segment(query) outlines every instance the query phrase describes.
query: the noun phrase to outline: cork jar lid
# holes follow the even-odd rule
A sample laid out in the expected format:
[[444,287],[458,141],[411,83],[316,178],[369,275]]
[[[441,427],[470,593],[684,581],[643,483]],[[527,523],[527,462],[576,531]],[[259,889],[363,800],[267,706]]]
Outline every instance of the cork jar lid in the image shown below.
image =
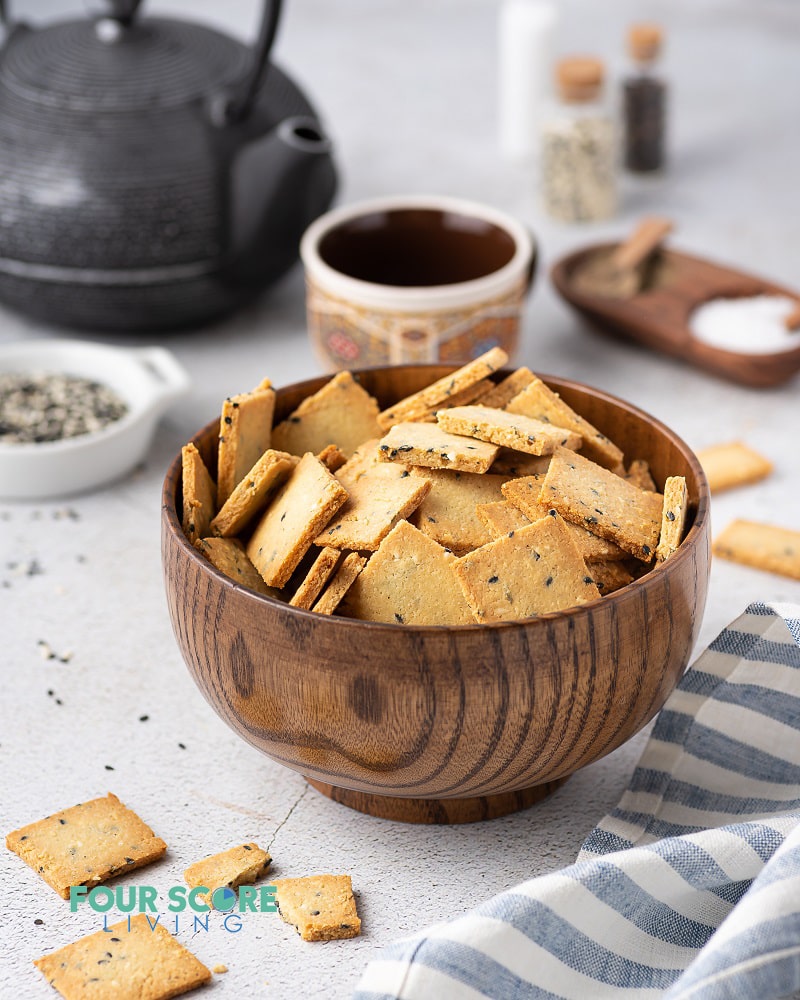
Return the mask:
[[565,101],[574,102],[591,101],[599,95],[604,82],[605,68],[603,61],[595,57],[583,56],[574,56],[560,59],[556,66],[556,81],[560,95]]
[[631,26],[628,33],[628,50],[635,61],[646,63],[655,60],[659,55],[663,41],[663,30],[659,25],[650,23],[640,23]]

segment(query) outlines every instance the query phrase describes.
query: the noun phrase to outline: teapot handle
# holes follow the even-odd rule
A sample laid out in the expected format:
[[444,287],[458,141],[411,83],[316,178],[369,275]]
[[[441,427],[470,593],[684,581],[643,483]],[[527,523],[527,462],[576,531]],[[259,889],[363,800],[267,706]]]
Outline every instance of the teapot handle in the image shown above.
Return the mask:
[[248,115],[269,67],[269,56],[276,35],[282,8],[282,0],[264,0],[262,17],[256,42],[251,51],[252,66],[242,81],[230,91],[217,95],[211,104],[211,114],[214,124],[223,126],[242,120]]

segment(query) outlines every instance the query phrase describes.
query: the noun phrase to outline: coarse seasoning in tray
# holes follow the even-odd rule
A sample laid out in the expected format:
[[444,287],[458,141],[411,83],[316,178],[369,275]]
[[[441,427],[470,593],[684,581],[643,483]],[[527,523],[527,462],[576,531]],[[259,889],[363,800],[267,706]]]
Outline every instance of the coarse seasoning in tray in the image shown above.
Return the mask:
[[[268,381],[234,399],[240,407],[250,402],[261,420],[232,421],[230,399],[224,402],[220,427],[220,466],[227,480],[221,493],[193,444],[183,449],[183,528],[187,537],[221,572],[263,594],[315,612],[404,625],[453,625],[525,619],[596,600],[630,583],[676,553],[685,531],[687,508],[684,478],[668,478],[666,496],[656,491],[646,459],[636,455],[626,468],[622,450],[525,368],[502,378],[497,374],[508,358],[496,347],[466,366],[383,410],[350,373],[339,373],[273,429],[273,392]],[[232,475],[231,454],[249,454],[253,465]]]

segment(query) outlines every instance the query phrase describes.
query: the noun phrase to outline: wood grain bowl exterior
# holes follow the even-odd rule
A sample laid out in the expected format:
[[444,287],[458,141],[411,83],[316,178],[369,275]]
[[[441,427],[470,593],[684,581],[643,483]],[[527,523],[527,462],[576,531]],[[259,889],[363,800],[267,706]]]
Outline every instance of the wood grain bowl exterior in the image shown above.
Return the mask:
[[[702,470],[688,447],[664,426],[627,404],[579,384],[546,376],[547,383],[633,457],[647,457],[659,486],[672,473],[686,476],[693,517],[685,542],[669,561],[613,595],[582,607],[521,622],[453,627],[406,627],[314,615],[244,589],[215,570],[185,539],[180,528],[180,457],[173,462],[164,484],[162,519],[163,571],[174,632],[188,668],[208,702],[238,734],[274,759],[302,773],[328,795],[373,814],[421,822],[453,822],[486,818],[530,805],[576,770],[612,751],[643,727],[661,707],[687,665],[703,616],[709,572],[709,496]],[[434,365],[366,370],[361,381],[385,405],[449,372],[448,367]],[[276,419],[281,419],[327,379],[319,378],[278,391]],[[215,420],[193,439],[213,471],[218,426]]]

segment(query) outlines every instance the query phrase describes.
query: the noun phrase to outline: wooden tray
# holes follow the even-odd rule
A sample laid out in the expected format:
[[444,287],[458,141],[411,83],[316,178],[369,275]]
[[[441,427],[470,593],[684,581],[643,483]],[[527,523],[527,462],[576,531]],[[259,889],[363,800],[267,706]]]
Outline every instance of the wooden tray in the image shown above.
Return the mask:
[[793,299],[799,299],[798,293],[757,277],[673,250],[661,249],[656,255],[654,264],[661,276],[653,286],[628,299],[615,299],[588,293],[574,287],[573,276],[590,256],[599,252],[612,250],[619,244],[603,243],[583,248],[560,259],[551,269],[551,278],[557,290],[567,303],[587,317],[596,326],[606,333],[635,341],[654,350],[683,360],[699,368],[743,385],[760,388],[773,387],[788,381],[800,370],[800,331],[797,347],[776,353],[752,355],[716,348],[695,339],[690,332],[688,321],[691,312],[705,301],[719,297],[747,297],[762,294],[784,295]]

